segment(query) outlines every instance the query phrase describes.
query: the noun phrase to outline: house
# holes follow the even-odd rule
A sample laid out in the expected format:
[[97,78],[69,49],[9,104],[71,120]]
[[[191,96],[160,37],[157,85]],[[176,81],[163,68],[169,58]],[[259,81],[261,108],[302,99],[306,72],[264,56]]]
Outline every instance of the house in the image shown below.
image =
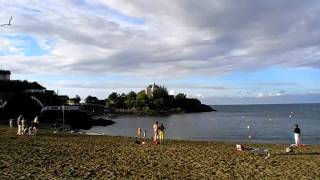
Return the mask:
[[149,85],[145,90],[146,95],[150,98],[153,97],[154,92],[161,88],[161,87],[157,85],[154,83],[153,85]]
[[66,95],[59,95],[58,98],[59,98],[61,103],[64,105],[66,105],[69,100],[69,97]]
[[2,70],[0,70],[0,80],[5,81],[10,81],[10,77],[11,73],[10,71]]

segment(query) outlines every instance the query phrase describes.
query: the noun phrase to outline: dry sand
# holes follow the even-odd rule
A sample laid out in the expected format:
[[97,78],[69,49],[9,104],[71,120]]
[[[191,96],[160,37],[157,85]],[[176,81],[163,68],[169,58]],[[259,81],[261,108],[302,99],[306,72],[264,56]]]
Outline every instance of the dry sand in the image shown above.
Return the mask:
[[294,153],[286,154],[285,149],[286,145],[256,144],[246,144],[247,147],[257,147],[271,149],[270,157],[266,159],[266,154],[256,154],[248,152],[236,152],[234,143],[226,142],[204,142],[178,141],[170,140],[164,145],[156,145],[149,143],[142,145],[135,144],[135,138],[103,136],[93,136],[73,134],[54,134],[49,131],[41,131],[37,136],[16,136],[15,131],[8,128],[0,127],[0,179],[93,179],[107,179],[111,178],[120,179],[230,179],[320,179],[320,145],[309,146],[297,149]]

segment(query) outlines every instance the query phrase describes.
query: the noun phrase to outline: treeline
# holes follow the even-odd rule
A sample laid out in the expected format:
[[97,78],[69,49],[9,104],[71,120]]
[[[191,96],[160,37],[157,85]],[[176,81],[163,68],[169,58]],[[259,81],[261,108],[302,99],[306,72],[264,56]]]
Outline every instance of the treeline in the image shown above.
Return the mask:
[[[180,93],[174,96],[173,95],[169,95],[167,89],[163,87],[159,87],[150,94],[147,94],[145,90],[141,90],[141,91],[137,93],[133,91],[126,94],[123,93],[121,94],[115,92],[111,93],[105,101],[106,106],[116,112],[146,114],[162,114],[181,113],[188,112],[186,113],[195,112],[203,112],[214,111],[211,107],[203,104],[197,99],[191,98],[187,98],[185,94]],[[104,102],[95,97],[89,96],[85,100],[86,103],[102,103]]]

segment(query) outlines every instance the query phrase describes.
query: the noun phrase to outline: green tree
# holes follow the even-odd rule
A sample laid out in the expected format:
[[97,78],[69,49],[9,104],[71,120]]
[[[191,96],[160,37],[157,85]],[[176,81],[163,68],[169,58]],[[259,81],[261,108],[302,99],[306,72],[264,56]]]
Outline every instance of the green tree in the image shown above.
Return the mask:
[[118,93],[114,92],[112,92],[108,97],[108,101],[111,102],[116,102],[117,101],[119,96]]
[[131,91],[127,94],[126,98],[125,103],[128,108],[133,108],[135,105],[136,98],[137,94],[135,92]]
[[148,105],[148,101],[149,99],[147,95],[143,89],[142,91],[138,92],[136,98],[135,105],[133,106],[137,107],[141,107],[140,108],[144,107]]
[[165,108],[164,103],[164,99],[162,98],[158,99],[157,99],[153,101],[153,103],[155,107],[155,109],[160,110],[166,109]]
[[177,100],[181,100],[186,99],[186,95],[182,93],[180,93],[176,95],[175,98]]
[[75,97],[71,99],[75,104],[79,104],[81,100],[80,96],[78,95],[75,96]]
[[97,104],[99,100],[98,99],[97,97],[91,96],[90,95],[85,99],[85,103]]
[[147,101],[148,99],[148,97],[144,90],[143,90],[139,92],[138,93],[136,97],[136,100],[140,100]]
[[169,95],[167,89],[165,87],[161,87],[157,89],[153,92],[153,99],[159,99],[163,98],[164,99],[168,98]]
[[135,100],[137,95],[135,92],[131,91],[127,94],[127,96],[126,100]]
[[112,108],[116,107],[116,106],[118,99],[119,95],[117,94],[119,93],[113,92],[108,96],[107,102],[107,106],[110,108]]
[[116,103],[116,107],[119,108],[126,109],[127,107],[125,101],[127,97],[126,94],[122,93],[118,98],[117,102]]

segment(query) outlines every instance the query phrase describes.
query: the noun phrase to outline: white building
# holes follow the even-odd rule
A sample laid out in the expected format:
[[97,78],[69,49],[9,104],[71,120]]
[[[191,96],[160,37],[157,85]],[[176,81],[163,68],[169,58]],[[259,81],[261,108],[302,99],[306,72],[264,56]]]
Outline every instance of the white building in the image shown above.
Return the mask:
[[0,70],[0,80],[9,81],[10,79],[11,72],[10,71]]
[[150,98],[153,97],[154,92],[159,89],[160,89],[160,86],[159,86],[154,83],[153,85],[149,85],[145,90],[146,95]]

